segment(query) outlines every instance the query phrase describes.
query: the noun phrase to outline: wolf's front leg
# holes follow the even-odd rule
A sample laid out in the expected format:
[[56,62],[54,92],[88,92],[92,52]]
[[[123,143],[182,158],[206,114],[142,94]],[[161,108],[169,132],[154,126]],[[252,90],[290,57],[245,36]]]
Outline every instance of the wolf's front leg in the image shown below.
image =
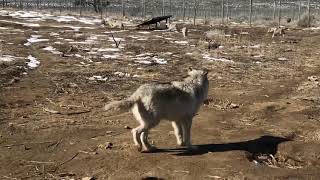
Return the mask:
[[187,147],[188,150],[196,150],[197,148],[196,146],[192,146],[191,141],[191,130],[192,122],[192,118],[188,119],[185,119],[187,120],[183,121],[182,125],[183,135],[183,145]]
[[180,146],[183,146],[184,145],[183,142],[182,132],[183,134],[181,123],[179,122],[172,121],[172,127],[173,125],[175,135],[177,140],[177,144]]

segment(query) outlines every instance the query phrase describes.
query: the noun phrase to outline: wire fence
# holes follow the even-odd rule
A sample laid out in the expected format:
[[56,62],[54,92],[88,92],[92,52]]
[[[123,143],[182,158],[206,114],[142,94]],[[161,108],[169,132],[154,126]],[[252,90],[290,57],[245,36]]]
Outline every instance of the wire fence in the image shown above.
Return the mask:
[[111,15],[130,16],[147,18],[164,15],[172,15],[178,19],[198,18],[205,19],[220,18],[222,22],[234,21],[235,22],[249,22],[259,20],[276,20],[282,18],[289,18],[293,20],[299,20],[302,14],[309,13],[310,15],[319,16],[320,14],[320,1],[316,0],[2,0],[2,8],[13,8],[27,10],[36,10],[34,9],[57,11],[63,12],[67,11],[71,13],[79,13],[80,16],[84,13],[96,13],[101,15],[101,17],[106,17]]

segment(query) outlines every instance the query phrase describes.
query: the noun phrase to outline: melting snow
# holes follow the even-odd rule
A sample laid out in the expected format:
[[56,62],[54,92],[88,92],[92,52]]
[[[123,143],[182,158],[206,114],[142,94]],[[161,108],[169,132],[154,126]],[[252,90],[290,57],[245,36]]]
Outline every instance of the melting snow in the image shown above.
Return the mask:
[[97,76],[93,76],[86,79],[92,80],[103,81],[109,80],[108,79],[108,77]]
[[203,54],[203,58],[211,62],[216,61],[227,62],[234,63],[234,61],[223,58],[218,58],[212,57],[211,58],[209,54],[205,54],[204,56]]
[[30,35],[32,36],[28,39],[27,40],[28,42],[23,45],[28,46],[29,46],[33,43],[47,41],[49,41],[49,39],[37,39],[41,37],[41,35]]
[[174,43],[181,44],[185,45],[188,44],[188,41],[174,41]]
[[137,33],[144,34],[149,34],[151,33],[146,31],[142,31]]
[[114,75],[117,75],[121,77],[129,77],[132,76],[128,73],[119,72],[115,72]]
[[103,55],[103,58],[107,58],[108,60],[108,58],[113,59],[118,58],[120,56],[117,54],[113,55]]
[[121,50],[118,48],[101,48],[96,51],[101,52],[107,52],[105,51],[113,52],[117,52]]
[[31,61],[26,63],[28,64],[26,65],[28,65],[30,69],[33,69],[39,66],[40,64],[40,63],[36,58],[31,55],[30,55],[26,58]]
[[43,50],[49,51],[54,54],[62,54],[62,52],[58,51],[57,50],[57,49],[51,46],[46,46],[48,47],[43,48]]
[[4,55],[0,56],[0,62],[10,62],[14,60],[16,58],[14,56],[8,55]]

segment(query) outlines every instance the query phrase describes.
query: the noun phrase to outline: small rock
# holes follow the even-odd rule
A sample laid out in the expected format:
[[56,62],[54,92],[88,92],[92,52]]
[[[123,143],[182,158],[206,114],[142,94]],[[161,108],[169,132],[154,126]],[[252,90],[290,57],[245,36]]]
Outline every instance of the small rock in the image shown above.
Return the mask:
[[229,107],[233,109],[239,108],[239,105],[235,104],[236,103],[233,103],[229,104]]
[[128,126],[124,126],[125,129],[132,129],[132,128]]
[[319,81],[319,78],[316,76],[309,76],[308,79],[310,81]]
[[106,131],[106,134],[111,134],[113,132],[111,131]]

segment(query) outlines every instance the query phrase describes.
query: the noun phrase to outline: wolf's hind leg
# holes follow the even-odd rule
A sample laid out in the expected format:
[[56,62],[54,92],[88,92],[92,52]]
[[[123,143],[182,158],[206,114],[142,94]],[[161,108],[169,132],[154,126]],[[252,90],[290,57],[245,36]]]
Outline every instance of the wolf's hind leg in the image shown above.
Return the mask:
[[156,150],[156,148],[149,143],[148,140],[148,130],[146,130],[142,132],[140,137],[141,139],[142,145],[145,151],[148,152],[152,152]]
[[183,133],[181,123],[179,122],[172,121],[172,127],[173,125],[175,135],[177,140],[177,144],[180,146],[183,146],[183,136],[182,138]]
[[140,137],[140,133],[138,133],[142,131],[140,129],[144,128],[140,125],[139,127],[132,129],[133,140],[135,145],[138,147],[138,151],[141,151],[142,149],[142,143]]

